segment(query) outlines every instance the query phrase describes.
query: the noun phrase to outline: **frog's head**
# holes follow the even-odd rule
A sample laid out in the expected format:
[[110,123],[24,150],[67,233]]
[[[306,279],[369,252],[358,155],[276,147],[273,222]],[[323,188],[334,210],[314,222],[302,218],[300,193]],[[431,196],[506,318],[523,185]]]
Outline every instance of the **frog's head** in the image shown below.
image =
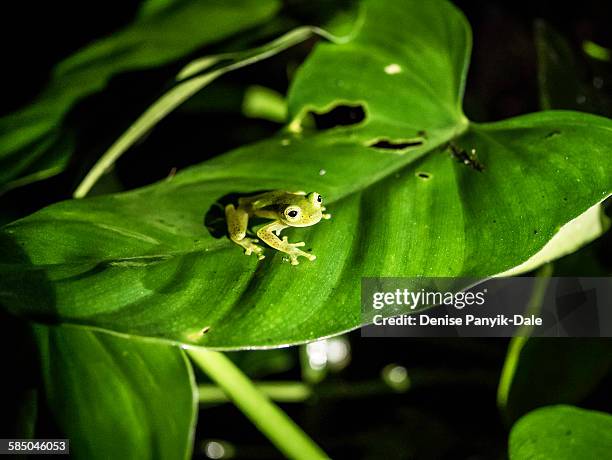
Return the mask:
[[323,216],[322,198],[320,194],[313,192],[305,195],[299,194],[292,194],[290,199],[288,199],[286,204],[282,208],[280,213],[280,220],[286,225],[294,227],[304,227],[313,225],[319,222]]

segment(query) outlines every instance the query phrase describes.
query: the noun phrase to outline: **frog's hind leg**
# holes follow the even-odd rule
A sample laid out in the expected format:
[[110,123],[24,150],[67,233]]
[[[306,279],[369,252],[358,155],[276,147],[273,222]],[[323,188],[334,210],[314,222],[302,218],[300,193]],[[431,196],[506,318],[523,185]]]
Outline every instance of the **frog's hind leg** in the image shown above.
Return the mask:
[[264,258],[263,252],[263,248],[255,244],[259,240],[246,237],[246,234],[248,222],[248,213],[240,207],[236,208],[231,203],[225,207],[225,212],[229,237],[233,241],[244,248],[246,255],[256,254],[260,260]]

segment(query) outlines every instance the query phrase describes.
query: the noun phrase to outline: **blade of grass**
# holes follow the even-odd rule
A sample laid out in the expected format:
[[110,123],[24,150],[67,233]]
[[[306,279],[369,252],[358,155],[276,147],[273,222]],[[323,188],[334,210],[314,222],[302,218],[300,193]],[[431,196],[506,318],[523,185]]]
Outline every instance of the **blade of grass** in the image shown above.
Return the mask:
[[306,459],[329,458],[282,410],[272,403],[237,366],[222,353],[196,348],[188,348],[186,351],[195,364],[207,374],[227,395],[236,405],[279,450],[288,458],[299,459]]

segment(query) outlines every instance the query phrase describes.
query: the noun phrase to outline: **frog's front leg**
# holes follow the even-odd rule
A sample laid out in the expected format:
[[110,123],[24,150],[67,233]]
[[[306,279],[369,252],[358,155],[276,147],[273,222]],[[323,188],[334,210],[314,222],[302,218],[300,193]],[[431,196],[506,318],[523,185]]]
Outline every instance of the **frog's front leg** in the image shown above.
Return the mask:
[[257,234],[261,240],[276,249],[289,255],[291,260],[291,265],[299,265],[298,257],[302,256],[312,261],[316,259],[316,256],[296,248],[306,245],[304,242],[293,243],[289,243],[286,236],[281,240],[277,236],[280,231],[287,227],[287,226],[277,221],[267,225],[258,230]]
[[229,236],[231,240],[245,249],[245,254],[250,256],[253,252],[257,255],[259,260],[264,259],[263,248],[255,244],[258,240],[246,237],[249,214],[241,207],[236,208],[231,203],[225,207],[226,220],[227,222]]

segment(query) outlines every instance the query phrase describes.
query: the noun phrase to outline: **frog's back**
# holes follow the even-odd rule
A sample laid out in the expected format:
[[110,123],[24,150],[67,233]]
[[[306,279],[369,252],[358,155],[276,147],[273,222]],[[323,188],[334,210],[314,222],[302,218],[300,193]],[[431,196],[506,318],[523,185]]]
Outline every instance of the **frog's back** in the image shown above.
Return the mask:
[[241,206],[265,207],[283,204],[286,204],[294,198],[300,197],[306,193],[302,192],[290,192],[283,190],[276,190],[274,191],[266,192],[251,196],[239,198],[238,203]]

